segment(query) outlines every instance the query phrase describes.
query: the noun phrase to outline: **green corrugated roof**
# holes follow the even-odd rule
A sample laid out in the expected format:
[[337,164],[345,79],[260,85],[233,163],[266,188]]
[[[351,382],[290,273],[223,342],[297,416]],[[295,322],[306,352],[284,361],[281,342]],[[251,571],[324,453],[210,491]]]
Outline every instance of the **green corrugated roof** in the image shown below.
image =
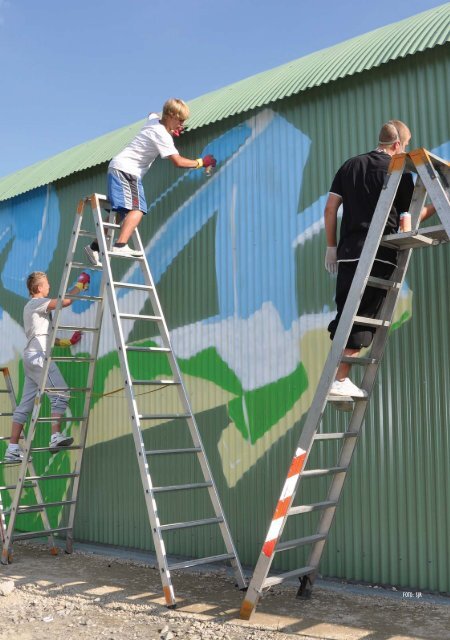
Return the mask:
[[[190,101],[191,116],[188,127],[192,130],[223,119],[270,103],[320,85],[376,67],[402,57],[447,43],[450,39],[450,1],[441,6],[344,42],[250,77]],[[71,174],[108,161],[134,136],[143,123],[140,121],[82,144],[0,179],[0,200],[11,198],[19,194],[55,181]]]

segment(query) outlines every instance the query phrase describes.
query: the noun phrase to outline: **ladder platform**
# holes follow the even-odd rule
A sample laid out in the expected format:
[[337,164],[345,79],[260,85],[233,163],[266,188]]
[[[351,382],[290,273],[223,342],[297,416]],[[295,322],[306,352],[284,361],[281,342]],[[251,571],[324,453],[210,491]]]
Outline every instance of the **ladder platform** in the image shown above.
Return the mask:
[[381,245],[402,250],[419,248],[423,247],[434,246],[448,242],[450,239],[443,225],[435,225],[437,226],[426,227],[421,229],[408,232],[387,235],[382,237]]
[[212,486],[212,482],[205,482],[201,483],[196,483],[176,485],[170,485],[159,487],[154,487],[152,490],[153,493],[159,493],[175,491],[186,490],[193,490],[198,489],[209,488]]
[[326,510],[331,508],[335,508],[338,504],[337,501],[322,501],[324,502],[319,502],[308,505],[303,505],[292,507],[288,510],[288,515],[297,515],[299,514],[322,510]]
[[210,564],[234,559],[234,554],[219,554],[221,555],[212,556],[201,558],[188,560],[181,562],[168,565],[169,571],[180,569],[187,568],[204,564]]
[[144,415],[139,415],[140,420],[146,420],[177,419],[187,419],[191,417],[191,415],[189,414],[142,414]]
[[67,527],[62,527],[58,528],[47,529],[43,530],[34,532],[19,533],[17,534],[13,533],[12,538],[14,541],[30,539],[35,538],[40,538],[47,537],[52,534],[56,534],[71,531],[71,528]]
[[223,518],[207,518],[204,519],[186,522],[175,523],[160,525],[160,530],[163,531],[176,530],[195,527],[199,526],[203,526],[217,524],[223,522]]
[[359,325],[369,326],[378,328],[379,327],[389,327],[391,324],[391,322],[383,319],[371,318],[355,315],[353,318],[353,323]]
[[303,477],[315,477],[324,476],[341,473],[345,473],[349,467],[341,466],[319,469],[305,470],[301,473]]
[[282,573],[278,575],[269,577],[263,582],[262,588],[269,588],[276,585],[280,584],[288,580],[296,577],[300,577],[311,574],[315,571],[315,568],[311,566],[307,566],[302,568]]
[[199,447],[191,447],[193,448],[177,449],[169,449],[153,450],[145,451],[145,456],[156,455],[165,455],[186,454],[199,453],[203,450]]
[[276,548],[276,552],[284,551],[319,542],[326,539],[327,534],[315,534],[313,535],[287,541],[278,544]]

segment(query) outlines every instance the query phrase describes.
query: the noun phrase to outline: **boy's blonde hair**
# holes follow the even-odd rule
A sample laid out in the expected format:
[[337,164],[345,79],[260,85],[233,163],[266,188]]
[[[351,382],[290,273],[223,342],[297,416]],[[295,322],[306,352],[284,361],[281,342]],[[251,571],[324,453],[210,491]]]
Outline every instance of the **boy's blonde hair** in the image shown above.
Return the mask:
[[27,282],[26,282],[29,293],[31,295],[38,293],[38,285],[42,279],[47,278],[47,274],[44,272],[37,271],[31,273],[27,278]]
[[379,135],[379,144],[389,146],[398,141],[404,144],[406,143],[411,134],[407,125],[399,120],[390,120],[382,126]]
[[190,111],[188,106],[183,100],[175,98],[170,98],[164,103],[163,108],[162,117],[173,116],[181,119],[182,120],[186,120],[189,116]]

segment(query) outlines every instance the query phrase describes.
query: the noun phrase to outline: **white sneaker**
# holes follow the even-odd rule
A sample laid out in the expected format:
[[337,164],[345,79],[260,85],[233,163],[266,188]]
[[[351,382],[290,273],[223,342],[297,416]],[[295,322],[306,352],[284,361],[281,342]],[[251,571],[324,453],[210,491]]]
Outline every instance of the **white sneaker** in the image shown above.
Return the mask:
[[99,259],[99,251],[92,249],[90,245],[84,246],[84,250],[89,261],[93,266],[101,267],[102,265]]
[[51,452],[56,452],[65,447],[69,446],[73,443],[74,439],[59,432],[57,432],[52,434],[49,446]]
[[4,457],[4,462],[13,463],[21,463],[23,459],[24,455],[22,449],[19,447],[14,448],[10,448],[9,444]]
[[142,252],[134,250],[126,244],[125,246],[121,247],[119,247],[113,246],[111,253],[115,255],[123,256],[128,257],[140,257],[142,256]]
[[334,381],[330,389],[329,396],[350,397],[363,398],[367,397],[367,393],[365,390],[361,389],[354,384],[349,378],[345,378],[343,381],[337,380]]

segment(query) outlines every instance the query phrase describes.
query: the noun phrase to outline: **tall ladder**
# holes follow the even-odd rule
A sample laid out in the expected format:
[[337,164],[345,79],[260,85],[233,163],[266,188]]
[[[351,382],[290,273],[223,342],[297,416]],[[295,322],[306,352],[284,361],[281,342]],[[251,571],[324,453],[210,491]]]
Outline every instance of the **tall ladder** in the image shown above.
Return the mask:
[[[22,505],[17,511],[18,515],[36,512],[41,514],[42,521],[44,528],[48,530],[51,528],[47,511],[45,507],[39,505],[44,505],[44,500],[39,485],[35,479],[37,475],[31,459],[26,463],[28,477],[24,485],[24,489],[32,490],[34,497],[31,505]],[[0,417],[9,419],[2,426],[0,440],[6,442],[10,440],[10,436],[12,417],[15,409],[17,405],[15,392],[9,370],[7,367],[0,368],[3,380],[4,387],[0,388],[0,394],[8,396],[8,407],[1,406]],[[17,490],[17,481],[13,482],[12,483],[0,485],[0,522],[2,545],[2,549],[5,549],[5,558],[6,562],[12,562],[12,548],[5,548],[5,543],[7,531],[7,518],[9,518],[11,513],[11,507],[4,507],[4,493],[8,494],[7,502],[10,502],[10,492]],[[18,469],[18,465],[4,460],[0,459],[0,468],[2,469],[4,483],[8,482],[10,475],[14,476],[14,472]],[[31,490],[26,500],[30,499]],[[54,544],[50,547],[54,550]]]
[[[450,163],[420,148],[407,154],[400,154],[393,157],[386,177],[346,303],[307,417],[250,584],[241,607],[240,618],[249,619],[265,589],[293,578],[300,578],[298,597],[310,597],[320,560],[341,494],[374,385],[375,379],[388,338],[397,300],[399,296],[413,249],[438,245],[450,240]],[[410,209],[412,223],[412,232],[382,236],[404,170],[418,173]],[[361,386],[367,393],[367,398],[338,398],[328,395],[340,362],[358,365],[364,370]],[[353,324],[374,327],[375,331],[370,353],[362,357],[345,357],[344,351]],[[309,556],[305,566],[276,575],[268,576],[275,554],[301,547],[310,547]],[[380,244],[399,250],[398,265],[390,281],[369,276]],[[386,297],[378,318],[372,319],[358,316],[358,308],[366,286],[377,287],[387,290]],[[303,479],[330,478],[325,497],[316,502],[292,506]],[[289,517],[310,514],[317,511],[318,520],[307,535],[281,542],[282,533]],[[350,409],[348,426],[344,431],[334,432],[325,423],[323,416],[327,403],[338,402]],[[317,453],[322,454],[321,443],[333,441],[340,447],[336,462],[323,468],[306,468],[313,444]],[[436,210],[442,224],[419,229],[419,214],[424,205],[427,193]]]
[[[242,570],[206,456],[198,428],[172,347],[167,326],[137,228],[131,239],[139,256],[133,257],[115,255],[112,251],[114,235],[121,226],[114,222],[108,201],[103,195],[94,194],[79,203],[52,323],[52,331],[49,337],[49,352],[43,374],[45,380],[51,360],[62,360],[51,355],[57,332],[77,329],[93,334],[90,352],[88,377],[85,387],[71,388],[71,393],[85,392],[83,416],[70,419],[81,423],[79,454],[73,474],[72,492],[67,527],[56,530],[66,534],[66,551],[72,551],[74,520],[83,451],[85,446],[96,360],[98,355],[105,302],[107,298],[127,404],[142,485],[166,603],[170,608],[176,605],[171,575],[172,570],[221,561],[231,562],[238,588],[246,587]],[[86,262],[74,259],[84,254],[78,244],[80,238],[96,238],[100,248],[102,274],[99,295],[75,296],[96,303],[95,319],[92,326],[78,327],[61,324],[62,301],[66,295],[72,271],[86,269]],[[224,552],[216,555],[169,563],[164,542],[166,532],[182,531],[217,526],[224,545]],[[190,444],[179,448],[149,449],[145,446],[142,425],[157,425],[168,421],[186,424]],[[164,513],[164,505],[157,506],[157,501],[165,495],[169,498],[180,491],[186,498],[184,502],[188,505],[205,490],[202,503],[208,502],[209,515],[185,521],[161,523],[160,512]],[[194,477],[177,484],[155,486],[149,468],[159,459],[165,467],[176,471],[176,461],[185,456],[191,457]],[[166,379],[135,379],[129,359],[139,353],[141,370],[152,369],[152,360],[165,356],[173,377]],[[123,327],[127,322],[144,323],[156,332],[162,345],[127,343],[126,338],[130,333]],[[163,395],[169,388],[176,389],[180,410],[159,412],[145,410],[145,401],[156,392]],[[32,417],[27,439],[27,455],[30,449],[36,422],[50,418],[38,418],[41,398],[46,389],[43,381]],[[117,274],[124,261],[135,268],[129,282],[124,282]],[[127,293],[142,310],[137,313],[131,313],[120,306]],[[5,542],[6,549],[13,538],[14,521],[11,516]],[[83,229],[84,214],[88,208],[93,215]],[[19,485],[12,506],[18,505],[20,498]],[[64,360],[80,360],[85,363],[87,359],[70,356]],[[155,335],[149,329],[145,335]],[[35,534],[41,536],[47,533],[41,531]],[[146,313],[148,305],[152,308],[150,313]]]

